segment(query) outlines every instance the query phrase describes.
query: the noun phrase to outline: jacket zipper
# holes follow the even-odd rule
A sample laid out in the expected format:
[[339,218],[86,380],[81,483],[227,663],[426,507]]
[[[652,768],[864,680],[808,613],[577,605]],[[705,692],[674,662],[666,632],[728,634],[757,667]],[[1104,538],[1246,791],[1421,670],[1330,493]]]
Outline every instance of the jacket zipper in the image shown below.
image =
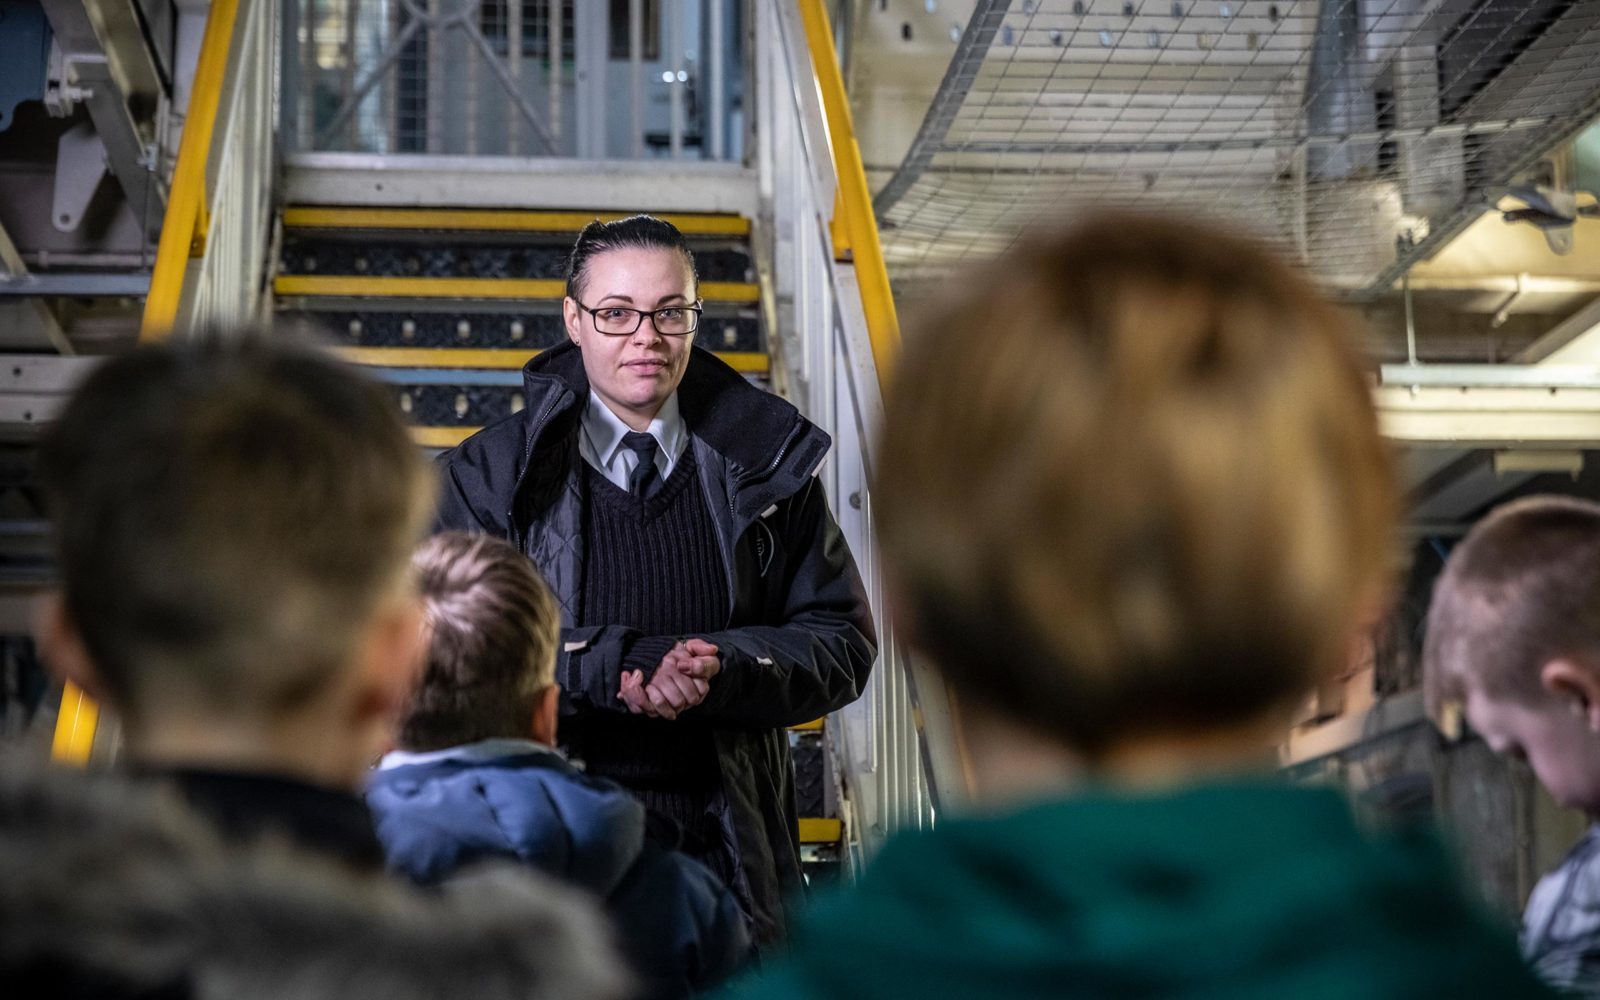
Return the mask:
[[[803,432],[804,423],[796,427],[786,439],[775,456],[766,468],[757,476],[740,477],[738,485],[742,487],[745,483],[770,477],[786,456],[796,438]],[[728,502],[730,513],[735,512],[735,501],[736,491],[730,491]]]

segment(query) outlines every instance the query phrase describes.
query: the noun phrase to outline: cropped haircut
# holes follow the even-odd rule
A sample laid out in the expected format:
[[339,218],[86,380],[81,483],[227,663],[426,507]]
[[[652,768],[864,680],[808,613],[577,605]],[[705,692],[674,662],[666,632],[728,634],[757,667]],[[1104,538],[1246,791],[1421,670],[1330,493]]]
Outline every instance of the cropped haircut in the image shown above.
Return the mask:
[[879,536],[898,610],[914,638],[960,694],[1092,758],[1125,739],[1148,733],[1245,725],[1304,694],[1342,658],[1357,619],[1383,592],[1398,505],[1391,456],[1381,438],[1351,323],[1296,272],[1248,239],[1200,224],[1143,215],[1104,214],[1067,229],[1032,235],[912,326],[889,392],[875,490]]
[[1483,518],[1452,551],[1433,591],[1423,648],[1424,697],[1429,713],[1438,719],[1450,703],[1463,703],[1470,688],[1502,699],[1533,702],[1541,690],[1541,668],[1555,658],[1572,657],[1600,667],[1600,505],[1585,499],[1540,495],[1508,503]]
[[419,547],[412,559],[413,573],[423,601],[429,638],[426,664],[401,723],[399,744],[409,751],[428,751],[494,738],[525,738],[530,732],[536,699],[553,684],[560,617],[553,596],[527,557],[507,542],[489,536],[450,532],[431,537]]
[[659,249],[679,252],[685,261],[694,287],[698,288],[698,277],[693,255],[683,235],[674,225],[656,217],[642,214],[608,222],[596,220],[586,225],[579,235],[569,257],[566,269],[566,295],[581,302],[586,290],[590,263],[598,255],[621,249]]
[[173,698],[231,716],[271,717],[301,706],[335,680],[380,604],[402,595],[410,551],[432,513],[433,480],[387,392],[291,330],[213,331],[135,350],[102,363],[85,381],[41,442],[40,471],[52,516],[65,605],[119,711],[134,722]]

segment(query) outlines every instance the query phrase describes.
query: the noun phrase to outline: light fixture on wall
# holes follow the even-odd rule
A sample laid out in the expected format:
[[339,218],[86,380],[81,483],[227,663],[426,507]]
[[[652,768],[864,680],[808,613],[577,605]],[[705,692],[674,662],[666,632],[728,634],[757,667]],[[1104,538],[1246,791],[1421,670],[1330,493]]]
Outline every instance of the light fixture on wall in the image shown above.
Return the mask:
[[1516,449],[1496,451],[1493,456],[1494,473],[1498,476],[1522,473],[1527,474],[1564,473],[1576,479],[1584,468],[1585,454],[1580,450]]

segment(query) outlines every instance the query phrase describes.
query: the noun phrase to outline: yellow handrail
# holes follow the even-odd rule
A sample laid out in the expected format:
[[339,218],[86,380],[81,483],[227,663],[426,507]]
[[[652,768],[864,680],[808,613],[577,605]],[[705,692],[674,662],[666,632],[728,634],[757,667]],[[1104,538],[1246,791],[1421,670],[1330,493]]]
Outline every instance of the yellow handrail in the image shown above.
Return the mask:
[[879,381],[885,385],[900,346],[900,329],[861,155],[854,131],[852,116],[834,46],[833,36],[823,0],[798,0],[830,136],[838,184],[834,223],[835,253],[839,259],[853,259]]
[[63,693],[52,744],[52,756],[56,761],[82,766],[88,763],[94,743],[99,715],[99,706],[75,684],[68,682]]
[[[206,173],[238,16],[239,0],[212,0],[188,109],[140,331],[141,342],[166,338],[176,321],[190,258],[203,254],[208,215]],[[101,714],[98,704],[70,682],[65,688],[52,743],[52,758],[63,763],[85,765],[89,762]]]
[[212,0],[198,62],[149,290],[142,317],[140,341],[160,340],[168,336],[177,319],[189,258],[203,255],[209,211],[206,172],[235,33],[240,0]]

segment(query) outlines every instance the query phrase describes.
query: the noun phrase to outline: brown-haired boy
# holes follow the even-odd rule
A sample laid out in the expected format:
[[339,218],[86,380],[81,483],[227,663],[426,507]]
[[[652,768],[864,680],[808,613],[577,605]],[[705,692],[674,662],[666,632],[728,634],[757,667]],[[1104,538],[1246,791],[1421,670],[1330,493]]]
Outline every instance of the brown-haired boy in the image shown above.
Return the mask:
[[[40,614],[39,631],[51,665],[110,706],[121,720],[134,780],[0,774],[0,881],[0,994],[125,998],[373,995],[616,997],[625,987],[597,918],[581,899],[525,872],[481,875],[452,899],[411,893],[383,875],[383,852],[358,789],[409,692],[423,644],[421,611],[408,577],[409,556],[430,515],[433,482],[387,392],[323,351],[246,330],[145,347],[106,362],[81,386],[41,445],[40,463],[55,523],[62,592]],[[167,821],[160,786],[170,780],[212,829],[184,814]]]
[[[1430,714],[1439,719],[1458,710],[1494,752],[1524,759],[1558,803],[1600,818],[1600,504],[1569,497],[1541,496],[1511,502],[1487,515],[1453,550],[1435,587],[1424,647],[1424,687]],[[1538,883],[1524,915],[1522,950],[1536,971],[1553,985],[1600,997],[1600,827],[1592,827],[1559,867]]]
[[40,616],[39,635],[52,667],[113,708],[122,724],[131,769],[172,780],[194,806],[229,834],[246,837],[273,831],[305,848],[377,871],[383,860],[368,813],[356,793],[367,766],[385,744],[421,651],[421,614],[406,575],[409,554],[431,514],[432,480],[386,391],[322,351],[267,335],[234,331],[139,349],[106,362],[85,381],[41,444],[40,465],[54,522],[62,589]]
[[683,996],[718,982],[746,957],[750,943],[744,920],[732,893],[707,869],[685,855],[664,849],[647,836],[645,809],[621,785],[582,775],[555,750],[559,690],[554,677],[560,615],[550,592],[525,556],[509,543],[493,537],[452,532],[436,536],[419,547],[411,564],[425,607],[429,645],[425,667],[402,719],[397,751],[385,756],[369,785],[368,796],[391,867],[422,883],[442,882],[468,863],[492,859],[516,860],[589,891],[603,900],[619,931],[618,943],[653,997]]
[[886,401],[871,502],[897,634],[945,681],[955,700],[957,746],[976,814],[944,809],[933,829],[900,835],[878,853],[855,886],[796,920],[788,954],[767,959],[741,996],[776,998],[1295,998],[1534,997],[1547,994],[1469,903],[1431,842],[1368,839],[1333,789],[1292,787],[1270,771],[1298,700],[1339,667],[1360,624],[1388,589],[1397,488],[1349,321],[1289,266],[1252,242],[1186,219],[1110,213],[1024,238],[993,265],[955,284],[941,309],[910,326]]

